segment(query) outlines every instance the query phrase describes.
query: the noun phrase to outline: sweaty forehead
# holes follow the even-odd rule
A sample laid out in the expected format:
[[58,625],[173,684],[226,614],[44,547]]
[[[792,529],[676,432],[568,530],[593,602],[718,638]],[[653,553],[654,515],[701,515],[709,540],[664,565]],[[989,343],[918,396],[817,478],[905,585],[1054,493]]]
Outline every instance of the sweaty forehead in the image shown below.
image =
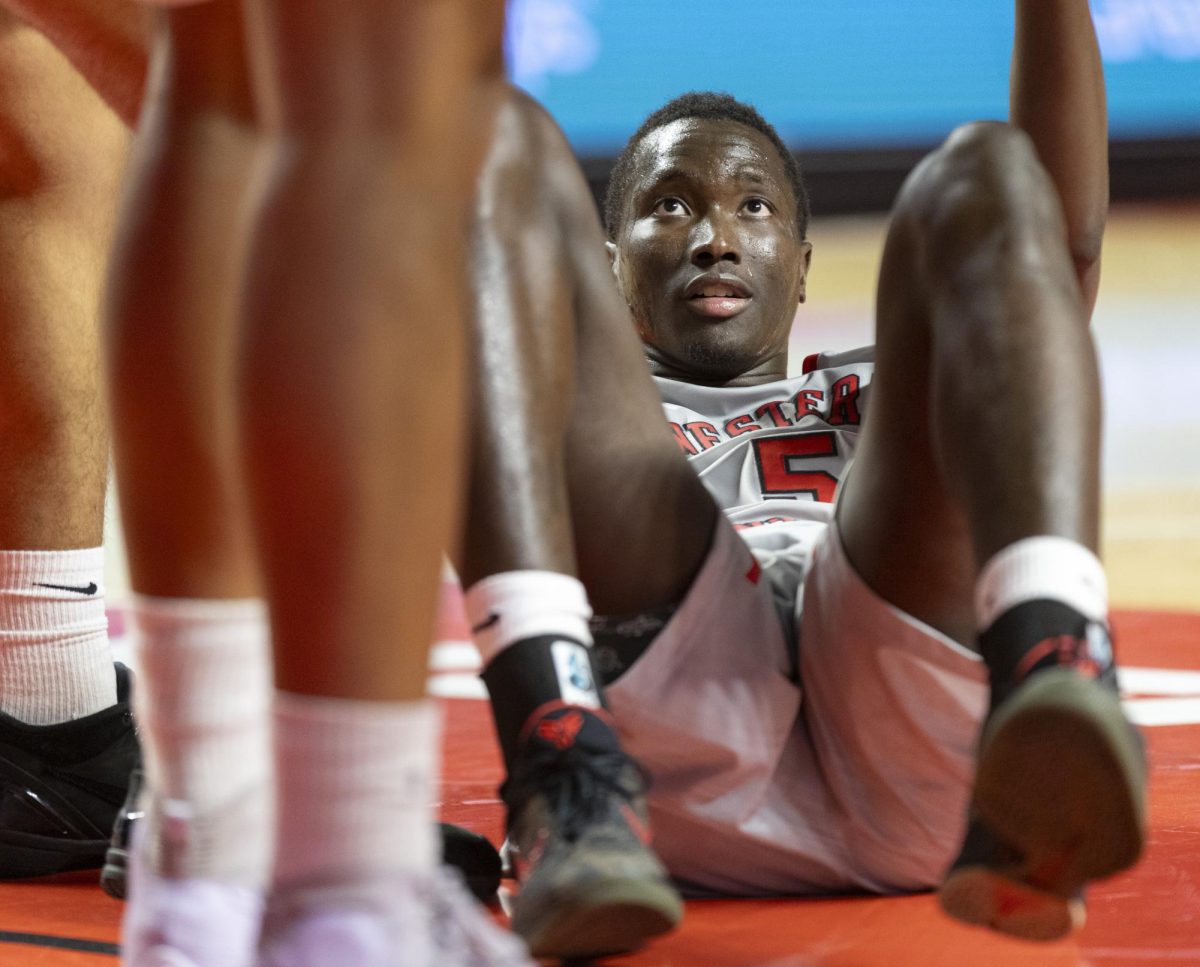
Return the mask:
[[790,184],[783,162],[771,141],[759,131],[738,122],[726,119],[682,118],[649,132],[639,144],[635,158],[634,186],[643,187],[674,177],[703,179],[762,181],[782,189]]

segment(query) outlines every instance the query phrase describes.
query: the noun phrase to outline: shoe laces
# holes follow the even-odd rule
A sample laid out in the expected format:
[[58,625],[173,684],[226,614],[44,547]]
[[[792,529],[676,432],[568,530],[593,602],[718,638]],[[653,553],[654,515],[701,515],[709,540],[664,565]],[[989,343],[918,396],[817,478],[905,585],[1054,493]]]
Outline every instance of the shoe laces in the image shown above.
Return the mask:
[[[644,787],[646,776],[635,761],[621,751],[593,751],[574,746],[565,750],[540,750],[521,761],[501,790],[502,797],[510,806],[510,815],[518,815],[519,807],[535,795],[544,797],[549,814],[554,818],[556,831],[569,842],[577,840],[584,831],[611,813],[613,795],[631,804]],[[630,771],[639,778],[632,781],[626,777]]]

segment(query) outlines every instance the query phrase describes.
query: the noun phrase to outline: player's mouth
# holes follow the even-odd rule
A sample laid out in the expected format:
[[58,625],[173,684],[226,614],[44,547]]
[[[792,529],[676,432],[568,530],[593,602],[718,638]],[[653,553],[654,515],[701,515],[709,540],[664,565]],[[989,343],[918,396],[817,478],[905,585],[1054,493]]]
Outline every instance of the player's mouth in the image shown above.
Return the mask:
[[683,299],[690,310],[698,315],[720,319],[729,318],[738,314],[748,305],[753,297],[745,284],[735,277],[727,275],[705,274],[694,279],[684,288]]

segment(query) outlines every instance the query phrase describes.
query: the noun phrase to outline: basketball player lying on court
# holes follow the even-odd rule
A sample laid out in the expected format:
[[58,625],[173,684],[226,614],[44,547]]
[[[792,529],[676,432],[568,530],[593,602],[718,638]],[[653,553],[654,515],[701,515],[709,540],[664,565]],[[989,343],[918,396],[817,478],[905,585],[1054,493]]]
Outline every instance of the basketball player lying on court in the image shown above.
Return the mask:
[[[1017,0],[1010,122],[963,125],[911,173],[895,204],[880,267],[874,352],[808,356],[800,376],[788,378],[788,334],[810,270],[807,191],[794,159],[758,113],[724,94],[686,94],[648,117],[616,163],[606,204],[609,260],[568,146],[544,112],[514,96],[485,167],[475,249],[478,366],[469,543],[460,566],[511,778],[504,789],[512,846],[527,879],[514,922],[537,954],[565,904],[574,916],[589,900],[577,883],[618,851],[603,839],[644,806],[639,783],[603,759],[617,737],[652,777],[647,800],[658,853],[674,878],[694,891],[749,895],[937,889],[950,915],[1031,939],[1058,937],[1083,921],[1083,886],[1133,864],[1143,846],[1144,767],[1140,741],[1118,706],[1103,567],[1097,558],[1100,391],[1088,322],[1096,296],[1107,193],[1105,94],[1087,0]],[[606,698],[587,676],[587,602],[602,616],[591,655]],[[646,867],[647,897],[626,904],[648,917],[667,904]],[[545,793],[557,764],[584,792]]]

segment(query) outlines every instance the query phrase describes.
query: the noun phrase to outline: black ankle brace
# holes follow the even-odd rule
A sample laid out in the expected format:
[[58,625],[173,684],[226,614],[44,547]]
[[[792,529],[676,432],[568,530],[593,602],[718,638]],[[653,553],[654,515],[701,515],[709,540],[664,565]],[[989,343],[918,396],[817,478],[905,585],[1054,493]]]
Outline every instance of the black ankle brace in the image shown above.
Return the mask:
[[1091,621],[1069,606],[1054,600],[1040,599],[1022,603],[1004,612],[979,636],[980,650],[989,671],[993,707],[1031,675],[1042,669],[1053,667],[1070,667],[1086,677],[1091,677],[1116,687],[1114,657],[1108,629],[1102,623]]
[[522,730],[532,715],[543,707],[577,706],[594,709],[604,707],[597,675],[589,648],[577,641],[558,634],[524,639],[504,649],[484,670],[481,676],[489,692],[494,721],[507,768],[511,769],[519,748]]

